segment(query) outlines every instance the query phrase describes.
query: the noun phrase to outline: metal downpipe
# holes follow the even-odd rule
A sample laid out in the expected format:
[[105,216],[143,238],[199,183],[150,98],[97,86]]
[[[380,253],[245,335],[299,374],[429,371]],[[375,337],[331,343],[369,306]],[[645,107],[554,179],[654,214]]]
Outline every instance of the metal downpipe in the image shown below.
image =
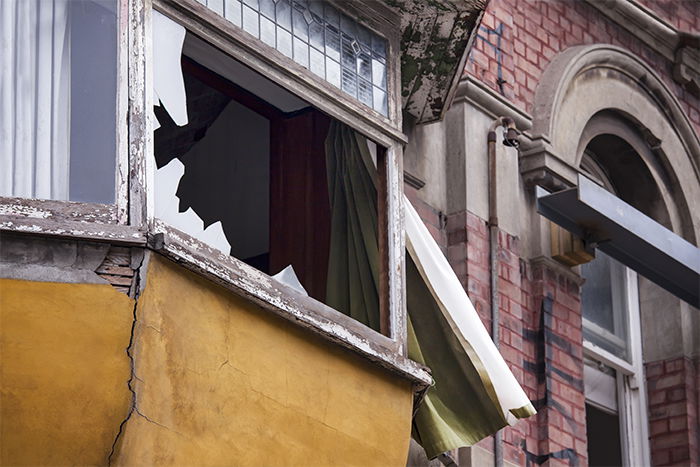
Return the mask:
[[[496,148],[497,135],[496,130],[499,126],[505,128],[504,146],[518,147],[518,132],[512,119],[508,117],[499,117],[490,126],[487,138],[488,170],[489,238],[490,299],[491,309],[491,331],[492,339],[497,349],[500,347],[500,326],[499,293],[498,248],[499,223],[498,219],[497,194],[497,171]],[[503,451],[502,434],[500,430],[494,434],[494,467],[503,467]]]

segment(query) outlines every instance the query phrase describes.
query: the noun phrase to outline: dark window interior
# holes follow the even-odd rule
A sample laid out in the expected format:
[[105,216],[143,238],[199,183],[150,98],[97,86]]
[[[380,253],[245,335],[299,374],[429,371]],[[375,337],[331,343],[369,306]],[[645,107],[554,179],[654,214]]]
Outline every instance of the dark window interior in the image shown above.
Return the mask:
[[612,414],[606,411],[600,409],[590,404],[586,404],[586,419],[588,446],[589,466],[594,467],[622,466],[621,440],[620,435],[620,420],[618,414]]
[[325,300],[330,234],[330,211],[325,158],[325,141],[331,119],[321,112],[309,107],[287,114],[253,94],[207,69],[188,57],[182,60],[188,108],[189,124],[178,128],[161,107],[154,108],[162,127],[155,131],[154,144],[157,167],[161,168],[177,156],[186,167],[177,192],[181,213],[191,207],[204,221],[205,227],[220,220],[231,247],[231,254],[263,272],[275,274],[291,263],[299,279],[311,296],[321,301]]

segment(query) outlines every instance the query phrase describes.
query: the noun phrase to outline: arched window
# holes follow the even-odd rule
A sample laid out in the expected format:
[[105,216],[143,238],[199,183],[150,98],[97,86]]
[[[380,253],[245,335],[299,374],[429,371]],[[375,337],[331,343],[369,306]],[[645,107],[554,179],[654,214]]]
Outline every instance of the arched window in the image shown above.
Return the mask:
[[[585,360],[584,379],[589,465],[594,466],[627,465],[648,465],[649,455],[645,392],[643,370],[638,284],[637,273],[597,249],[595,259],[581,266],[581,275],[585,280],[581,293],[581,301]],[[580,168],[591,178],[613,193],[618,194],[604,165],[597,161],[613,158],[619,163],[621,152],[595,153],[595,149],[611,149],[625,147],[622,140],[617,141],[621,145],[611,145],[611,138],[620,139],[611,135],[599,135],[588,144]],[[601,145],[601,139],[607,140],[607,144]]]

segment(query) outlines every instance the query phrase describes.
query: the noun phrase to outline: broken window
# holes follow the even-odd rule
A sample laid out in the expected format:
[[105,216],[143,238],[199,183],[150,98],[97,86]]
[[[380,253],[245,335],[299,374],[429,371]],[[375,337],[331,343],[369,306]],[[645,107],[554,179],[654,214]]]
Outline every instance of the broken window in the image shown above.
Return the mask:
[[[333,119],[292,94],[227,56],[158,13],[154,13],[154,60],[157,68],[161,62],[157,55],[180,56],[179,60],[161,65],[161,70],[177,69],[179,76],[159,87],[159,76],[163,71],[154,70],[155,94],[162,105],[155,107],[154,152],[157,170],[155,176],[155,216],[167,224],[270,275],[284,271],[279,280],[379,331],[387,329],[380,317],[380,281],[379,223],[377,217],[379,179],[376,166],[378,148],[347,126]],[[168,41],[158,42],[159,30],[168,30]]]
[[115,201],[117,89],[117,0],[2,0],[0,4],[0,78],[0,136],[0,196],[93,202],[109,204]]

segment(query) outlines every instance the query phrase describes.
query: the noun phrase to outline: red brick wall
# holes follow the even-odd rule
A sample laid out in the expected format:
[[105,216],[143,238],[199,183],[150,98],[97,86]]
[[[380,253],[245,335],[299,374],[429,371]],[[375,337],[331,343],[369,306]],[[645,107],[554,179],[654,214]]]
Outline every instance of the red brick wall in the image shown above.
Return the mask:
[[665,21],[682,31],[700,33],[700,3],[696,0],[636,0],[643,6],[651,11]]
[[[497,44],[498,37],[494,33],[489,34],[484,28],[495,30],[502,24],[501,53],[501,65],[504,97],[527,112],[532,112],[534,93],[543,71],[556,53],[574,45],[603,43],[616,45],[628,49],[647,63],[658,73],[676,96],[698,132],[700,132],[700,99],[692,96],[672,80],[672,64],[625,30],[603,16],[598,10],[581,0],[491,0],[483,18],[478,37],[474,42],[466,68],[467,73],[500,92],[497,82],[498,70],[497,52],[492,44]],[[670,16],[677,14],[676,21],[683,28],[699,32],[700,13],[693,16],[687,12],[700,2],[684,2],[680,0],[646,0],[650,3],[659,4],[659,10]]]
[[[582,384],[581,322],[578,285],[544,265],[532,267],[519,261],[517,238],[500,235],[501,314],[502,353],[530,395],[541,407],[537,418],[504,430],[505,458],[522,465],[528,462],[569,465],[569,458],[564,455],[573,452],[579,465],[586,464],[585,406]],[[672,80],[673,64],[585,2],[578,0],[490,0],[464,72],[500,93],[504,98],[527,112],[532,113],[534,94],[544,70],[556,54],[574,45],[604,43],[628,49],[651,67],[674,93],[696,130],[700,134],[700,102]],[[698,463],[698,386],[697,370],[683,360],[682,370],[677,362],[660,362],[663,373],[650,375],[649,385],[652,422],[652,456],[656,465]],[[485,324],[490,328],[488,253],[488,234],[485,221],[467,212],[450,215],[447,219],[446,232],[448,258],[462,281]],[[644,4],[680,30],[700,32],[700,2],[677,0],[641,0]],[[552,298],[551,314],[542,310],[547,296]],[[681,377],[683,383],[664,388]],[[653,363],[649,368],[652,373],[660,368]],[[492,443],[484,442],[484,446],[490,448]],[[498,80],[499,68],[503,81]]]
[[[520,259],[518,238],[499,232],[499,257],[500,351],[516,377],[538,409],[538,415],[503,430],[504,459],[519,465],[587,465],[580,296],[579,286],[572,275],[545,262],[529,263]],[[627,48],[655,70],[677,97],[696,130],[700,133],[700,99],[693,97],[672,80],[672,64],[632,35],[603,16],[598,10],[579,0],[491,0],[469,58],[465,72],[502,94],[504,99],[532,114],[535,90],[544,70],[557,53],[575,45],[605,43]],[[655,465],[698,465],[698,413],[700,378],[697,369],[685,359],[648,365],[649,381],[652,457]],[[442,247],[487,328],[491,328],[488,229],[486,221],[469,212],[459,212],[447,216],[419,200],[419,193],[409,188],[407,193],[434,237]],[[699,31],[700,16],[687,13],[693,6],[679,1],[643,0],[681,29]],[[489,450],[493,449],[493,440],[487,439],[478,444]],[[499,64],[502,81],[498,82]]]
[[[547,465],[585,465],[587,456],[585,426],[585,402],[583,394],[583,368],[581,322],[578,284],[542,264],[532,266],[520,259],[519,238],[499,231],[498,259],[499,267],[500,352],[538,410],[538,415],[503,430],[504,460],[520,465],[549,463]],[[448,259],[466,289],[482,320],[489,330],[491,325],[489,264],[489,237],[487,222],[470,212],[461,212],[447,216],[446,229]],[[492,451],[493,441],[488,439],[478,444]]]
[[679,358],[645,364],[649,402],[650,433],[652,440],[652,461],[655,466],[678,465],[700,465],[700,432],[698,407],[699,401],[698,368],[700,361],[694,362],[688,358]]

